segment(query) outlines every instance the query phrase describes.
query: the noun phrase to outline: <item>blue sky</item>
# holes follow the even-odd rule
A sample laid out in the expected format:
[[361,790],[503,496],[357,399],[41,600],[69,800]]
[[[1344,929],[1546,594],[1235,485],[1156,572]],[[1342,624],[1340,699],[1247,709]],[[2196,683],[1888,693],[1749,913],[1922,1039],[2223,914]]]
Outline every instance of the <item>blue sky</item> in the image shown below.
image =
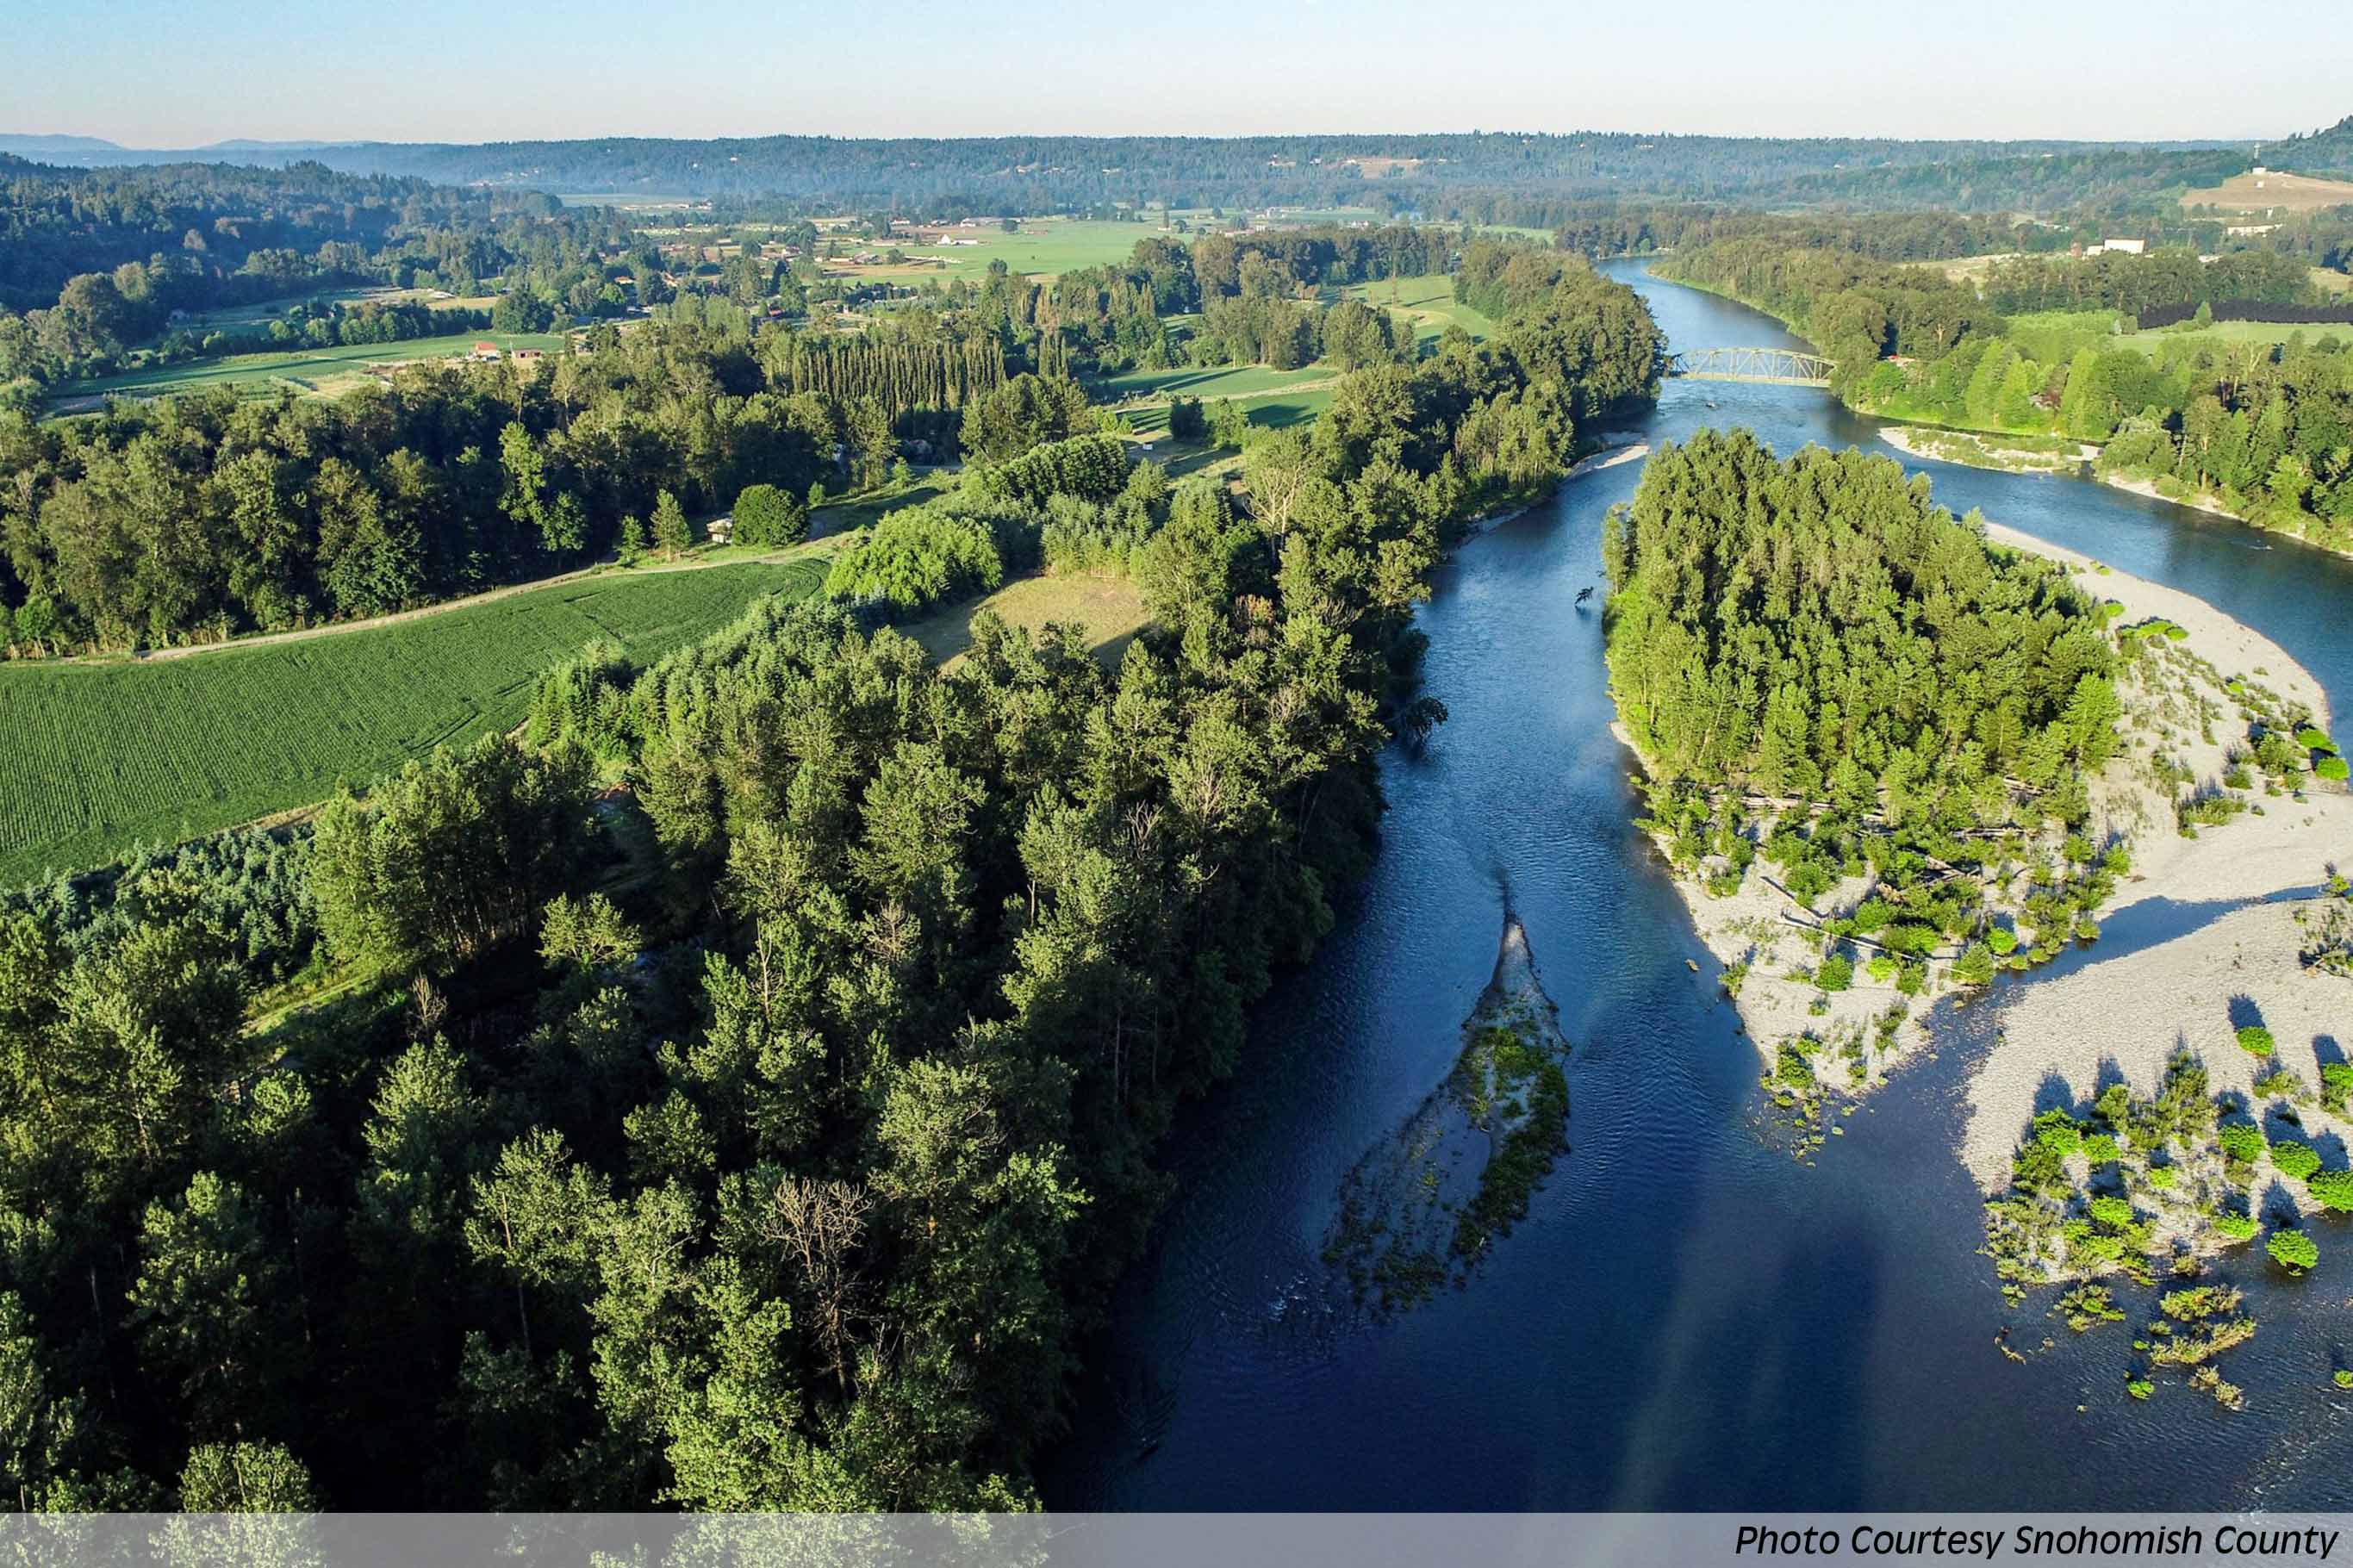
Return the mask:
[[1968,4],[1617,0],[1606,5],[1520,0],[1183,0],[1168,5],[1050,0],[801,4],[801,0],[577,0],[545,7],[447,0],[286,5],[269,0],[0,0],[9,64],[0,132],[94,134],[132,146],[191,146],[230,137],[472,141],[586,135],[947,134],[1604,129],[1741,134],[2148,138],[2275,135],[2335,121],[2353,108],[2353,2],[2270,0],[2253,9],[2163,0],[1969,0]]

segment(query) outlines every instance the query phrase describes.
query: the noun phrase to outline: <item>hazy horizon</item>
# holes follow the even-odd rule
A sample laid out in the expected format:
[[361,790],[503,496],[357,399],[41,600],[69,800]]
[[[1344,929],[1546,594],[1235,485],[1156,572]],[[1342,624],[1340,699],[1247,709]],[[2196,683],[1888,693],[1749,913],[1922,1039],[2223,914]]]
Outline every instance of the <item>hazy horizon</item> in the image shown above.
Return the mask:
[[614,0],[579,0],[554,38],[543,20],[429,0],[402,9],[397,26],[342,0],[308,6],[129,0],[113,8],[100,74],[92,70],[88,18],[59,7],[17,20],[12,135],[89,135],[136,149],[195,149],[223,141],[474,142],[618,137],[1402,134],[1475,130],[1740,136],[2095,141],[2268,140],[2331,124],[2353,108],[2340,66],[2353,46],[2353,15],[2321,0],[2283,0],[2256,29],[2220,24],[2211,7],[2101,0],[2020,20],[1841,0],[1779,14],[1715,0],[1659,11],[1558,15],[1532,0],[1501,0],[1450,30],[1424,5],[1207,0],[1172,22],[1105,29],[1098,13],[1050,0],[1018,14],[1022,26],[976,25],[969,6],[911,0],[882,16],[722,0],[690,16],[649,15]]

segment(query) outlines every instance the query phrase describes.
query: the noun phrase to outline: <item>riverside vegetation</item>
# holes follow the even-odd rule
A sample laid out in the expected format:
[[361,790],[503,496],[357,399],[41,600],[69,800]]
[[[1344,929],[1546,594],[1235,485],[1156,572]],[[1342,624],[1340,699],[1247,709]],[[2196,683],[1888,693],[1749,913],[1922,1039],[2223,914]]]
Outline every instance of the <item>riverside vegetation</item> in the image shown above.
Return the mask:
[[1661,275],[1718,290],[1777,315],[1837,362],[1832,388],[1853,408],[1891,418],[2101,446],[2095,471],[2344,550],[2353,545],[2353,324],[2317,323],[2270,343],[2137,331],[2138,313],[2158,305],[2211,310],[2213,300],[2269,302],[2282,311],[2322,302],[2300,263],[2263,251],[2224,255],[2208,263],[2178,250],[2070,259],[2031,257],[1995,266],[1979,291],[1937,271],[1757,237],[1718,241],[1662,261]]
[[[2149,1367],[2188,1368],[2192,1384],[2232,1409],[2242,1405],[2242,1392],[2222,1378],[2213,1358],[2256,1331],[2237,1289],[2204,1279],[2209,1266],[2262,1237],[2272,1264],[2293,1274],[2312,1267],[2320,1251],[2301,1215],[2353,1212],[2353,1171],[2327,1167],[2320,1146],[2342,1148],[2353,1069],[2341,1061],[2326,1064],[2317,1091],[2286,1068],[2274,1069],[2255,1085],[2274,1131],[2233,1096],[2209,1096],[2207,1072],[2192,1056],[2177,1054],[2153,1095],[2139,1097],[2125,1082],[2111,1083],[2082,1112],[2058,1106],[2039,1114],[2014,1157],[2009,1189],[1988,1203],[1986,1252],[2013,1302],[2040,1286],[2073,1284],[2054,1308],[2079,1332],[2122,1318],[2104,1280],[2121,1278],[2144,1287],[2177,1282],[2159,1300],[2160,1314],[2133,1343],[2142,1360],[2127,1375],[2127,1392],[2147,1398]],[[2258,1026],[2240,1030],[2242,1047],[2267,1055],[2272,1043]]]
[[[766,600],[722,634],[651,659],[607,647],[549,675],[522,731],[435,753],[323,807],[311,829],[169,852],[9,901],[0,930],[0,1372],[20,1419],[0,1443],[0,1462],[29,1507],[963,1509],[1032,1505],[1029,1461],[1058,1426],[1079,1341],[1169,1188],[1153,1153],[1184,1097],[1246,1066],[1248,1005],[1314,947],[1375,849],[1377,750],[1397,728],[1431,723],[1410,616],[1446,542],[1469,518],[1556,483],[1588,425],[1639,409],[1658,385],[1658,334],[1631,292],[1576,267],[1493,341],[1348,376],[1317,423],[1252,445],[1240,488],[1135,499],[1127,565],[1153,621],[1110,669],[1061,631],[1033,639],[983,615],[953,674],[895,629],[897,573],[856,568],[849,599]],[[1107,502],[1083,448],[1005,453],[911,535],[960,528],[943,595],[1041,544],[1059,500],[1111,512],[1157,480],[1122,468]],[[132,438],[185,427],[188,451],[252,414],[164,408],[120,417]],[[606,378],[663,363],[665,334],[598,364],[618,409],[638,395]],[[256,435],[309,419],[335,435],[350,412],[264,412]],[[58,474],[88,513],[115,517],[101,487]],[[87,625],[151,626],[152,601],[130,601]],[[1499,1231],[1512,1210],[1502,1187],[1479,1223]],[[317,1004],[280,1016],[268,1002],[291,988]],[[742,371],[739,348],[687,337]]]

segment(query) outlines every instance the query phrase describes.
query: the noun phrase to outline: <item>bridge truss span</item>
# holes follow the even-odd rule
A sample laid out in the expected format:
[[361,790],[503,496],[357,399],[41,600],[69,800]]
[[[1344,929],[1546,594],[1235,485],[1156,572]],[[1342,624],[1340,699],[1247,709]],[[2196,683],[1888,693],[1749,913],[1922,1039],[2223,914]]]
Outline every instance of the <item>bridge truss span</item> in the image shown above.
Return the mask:
[[1719,347],[1687,352],[1671,356],[1666,374],[1683,378],[1782,384],[1827,386],[1835,362],[1819,354],[1788,349],[1749,347]]

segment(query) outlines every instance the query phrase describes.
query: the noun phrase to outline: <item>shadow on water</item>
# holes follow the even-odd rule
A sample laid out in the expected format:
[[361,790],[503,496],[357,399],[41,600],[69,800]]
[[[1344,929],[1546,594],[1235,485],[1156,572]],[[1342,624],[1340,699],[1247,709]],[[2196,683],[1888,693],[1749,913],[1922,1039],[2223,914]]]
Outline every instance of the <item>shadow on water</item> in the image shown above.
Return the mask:
[[[2324,1243],[2321,1268],[2294,1283],[2250,1258],[2226,1264],[2264,1327],[2232,1363],[2250,1409],[2232,1416],[2175,1384],[2143,1405],[2123,1399],[2130,1324],[2076,1337],[2034,1303],[2005,1303],[1982,1257],[1981,1196],[1955,1156],[1968,1071],[2000,1026],[1999,1002],[1938,1009],[1935,1045],[1849,1116],[1809,1163],[1791,1158],[1756,1083],[1762,1063],[1712,984],[1716,971],[1651,848],[1631,826],[1630,759],[1612,737],[1598,614],[1574,612],[1576,590],[1598,582],[1600,519],[1640,479],[1630,463],[1577,479],[1556,500],[1465,544],[1424,609],[1429,688],[1452,712],[1419,758],[1388,752],[1383,853],[1316,959],[1260,1006],[1240,1073],[1189,1112],[1168,1151],[1178,1191],[1088,1352],[1070,1437],[1043,1470],[1050,1504],[1137,1509],[2007,1508],[2100,1500],[2105,1508],[2353,1505],[2353,1430],[2324,1385],[2342,1323],[2309,1308],[2353,1290],[2353,1245]],[[1490,978],[1505,902],[1520,919],[1568,1040],[1569,1150],[1536,1191],[1528,1215],[1463,1283],[1377,1322],[1315,1302],[1311,1289],[1345,1176],[1442,1082],[1461,1048],[1461,1023]],[[2353,689],[2353,564],[2287,545],[2256,553],[2192,513],[2094,485],[1930,465],[1940,498],[2215,601],[2284,645],[2336,691]],[[1807,389],[1673,382],[1641,436],[1654,445],[1708,424],[1749,426],[1773,446],[1877,444],[1874,427]],[[1679,348],[1793,342],[1757,315],[1628,269]],[[2060,956],[2046,975],[2166,942],[2232,906],[2151,900],[2105,921],[2101,942]]]

